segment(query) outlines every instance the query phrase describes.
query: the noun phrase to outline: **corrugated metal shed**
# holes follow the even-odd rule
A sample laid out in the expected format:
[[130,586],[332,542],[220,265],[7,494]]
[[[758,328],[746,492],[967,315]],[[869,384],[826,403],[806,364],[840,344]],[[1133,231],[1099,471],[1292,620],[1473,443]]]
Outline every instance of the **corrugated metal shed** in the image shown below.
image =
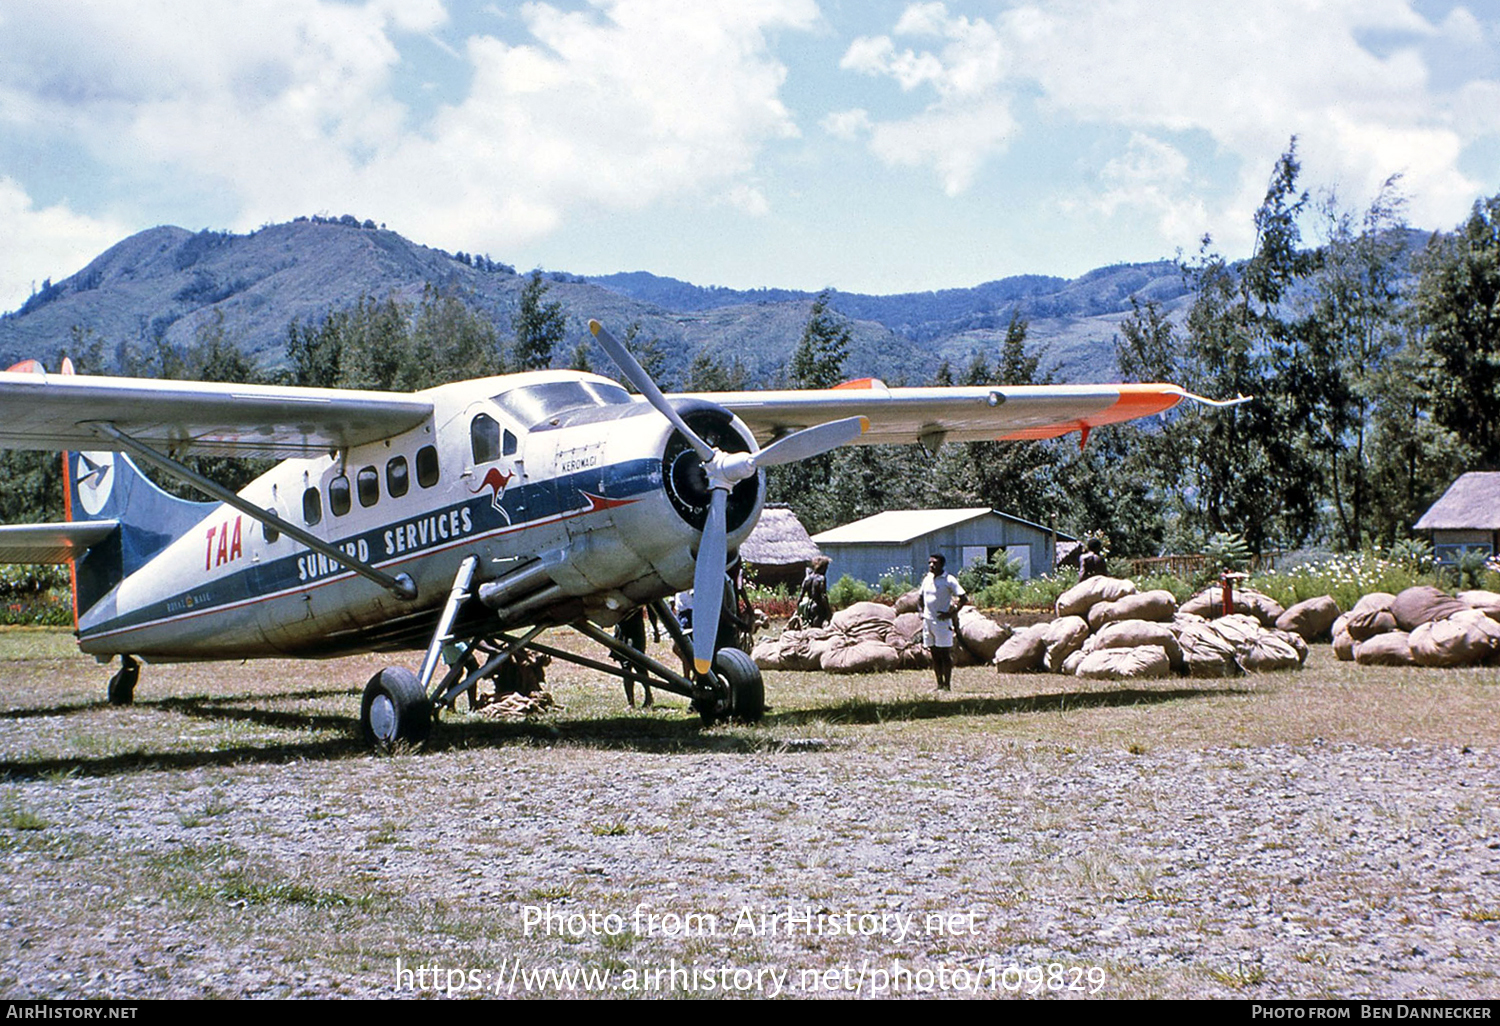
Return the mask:
[[904,571],[916,582],[924,575],[930,553],[944,554],[951,572],[989,558],[1002,549],[1019,564],[1024,578],[1052,572],[1057,539],[1074,540],[1040,525],[986,507],[951,509],[888,511],[815,535],[812,539],[832,561],[828,576],[831,582],[846,574],[873,584],[891,570]]

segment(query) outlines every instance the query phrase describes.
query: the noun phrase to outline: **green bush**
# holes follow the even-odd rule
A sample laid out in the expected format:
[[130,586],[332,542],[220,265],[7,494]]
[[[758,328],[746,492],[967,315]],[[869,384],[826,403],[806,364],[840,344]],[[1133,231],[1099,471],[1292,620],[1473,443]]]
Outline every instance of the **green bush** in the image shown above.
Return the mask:
[[914,589],[916,586],[911,577],[910,569],[906,567],[894,566],[887,569],[880,578],[877,586],[880,593],[887,596],[898,597]]
[[829,601],[835,609],[842,609],[857,602],[870,601],[875,598],[875,592],[870,586],[845,574],[833,585],[829,588]]

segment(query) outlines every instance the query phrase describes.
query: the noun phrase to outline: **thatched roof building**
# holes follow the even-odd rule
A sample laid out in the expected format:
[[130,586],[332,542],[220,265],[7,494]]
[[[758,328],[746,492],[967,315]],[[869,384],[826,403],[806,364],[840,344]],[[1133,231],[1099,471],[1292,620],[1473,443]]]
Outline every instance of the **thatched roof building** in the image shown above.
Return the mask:
[[1432,532],[1434,552],[1440,562],[1456,562],[1466,550],[1480,550],[1492,555],[1500,550],[1500,472],[1472,472],[1461,475],[1415,524],[1415,529]]
[[772,587],[782,582],[794,587],[799,585],[810,562],[821,553],[791,509],[783,504],[766,505],[755,529],[738,551],[747,568],[754,568],[755,579],[760,583]]

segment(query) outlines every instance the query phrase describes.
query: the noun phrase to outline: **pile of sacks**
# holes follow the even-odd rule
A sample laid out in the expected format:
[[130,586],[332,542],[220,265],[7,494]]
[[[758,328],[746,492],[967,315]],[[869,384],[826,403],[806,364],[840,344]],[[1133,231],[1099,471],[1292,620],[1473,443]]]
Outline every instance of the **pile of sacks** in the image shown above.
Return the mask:
[[1174,595],[1166,590],[1139,592],[1131,580],[1094,576],[1066,592],[1057,600],[1055,620],[1015,632],[997,651],[992,661],[1000,672],[1043,671],[1112,680],[1166,677],[1174,673],[1200,677],[1232,676],[1247,671],[1298,669],[1307,656],[1307,642],[1328,629],[1338,612],[1336,605],[1327,616],[1328,599],[1284,610],[1269,597],[1250,590],[1237,594],[1236,613],[1210,620],[1209,615],[1221,607],[1210,600],[1218,591],[1207,591],[1179,607]]
[[1364,595],[1350,612],[1339,617],[1333,627],[1333,647],[1337,658],[1365,665],[1415,665],[1433,667],[1500,665],[1500,593],[1470,590],[1452,597],[1432,586],[1416,586],[1396,594],[1376,593]]
[[[762,670],[818,670],[831,673],[861,673],[930,668],[930,656],[922,641],[922,619],[917,612],[902,609],[911,604],[905,595],[895,608],[874,602],[858,602],[835,614],[829,627],[785,631],[777,638],[761,640],[755,646],[751,657]],[[955,634],[954,661],[959,666],[989,663],[1012,631],[990,620],[977,610],[967,606],[960,610]]]

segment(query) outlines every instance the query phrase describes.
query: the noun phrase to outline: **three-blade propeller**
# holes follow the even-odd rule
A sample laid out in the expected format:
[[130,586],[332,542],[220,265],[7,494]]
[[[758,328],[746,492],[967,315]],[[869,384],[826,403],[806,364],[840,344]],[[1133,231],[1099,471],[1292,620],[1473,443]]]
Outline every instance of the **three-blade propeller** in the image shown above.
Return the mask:
[[590,330],[630,383],[682,434],[702,462],[710,488],[710,502],[695,565],[693,653],[695,667],[701,675],[712,667],[724,594],[727,553],[727,505],[729,492],[739,483],[755,475],[761,468],[789,463],[816,456],[856,439],[869,425],[864,417],[845,418],[797,431],[756,452],[724,452],[708,444],[681,417],[631,353],[596,320],[589,321]]

